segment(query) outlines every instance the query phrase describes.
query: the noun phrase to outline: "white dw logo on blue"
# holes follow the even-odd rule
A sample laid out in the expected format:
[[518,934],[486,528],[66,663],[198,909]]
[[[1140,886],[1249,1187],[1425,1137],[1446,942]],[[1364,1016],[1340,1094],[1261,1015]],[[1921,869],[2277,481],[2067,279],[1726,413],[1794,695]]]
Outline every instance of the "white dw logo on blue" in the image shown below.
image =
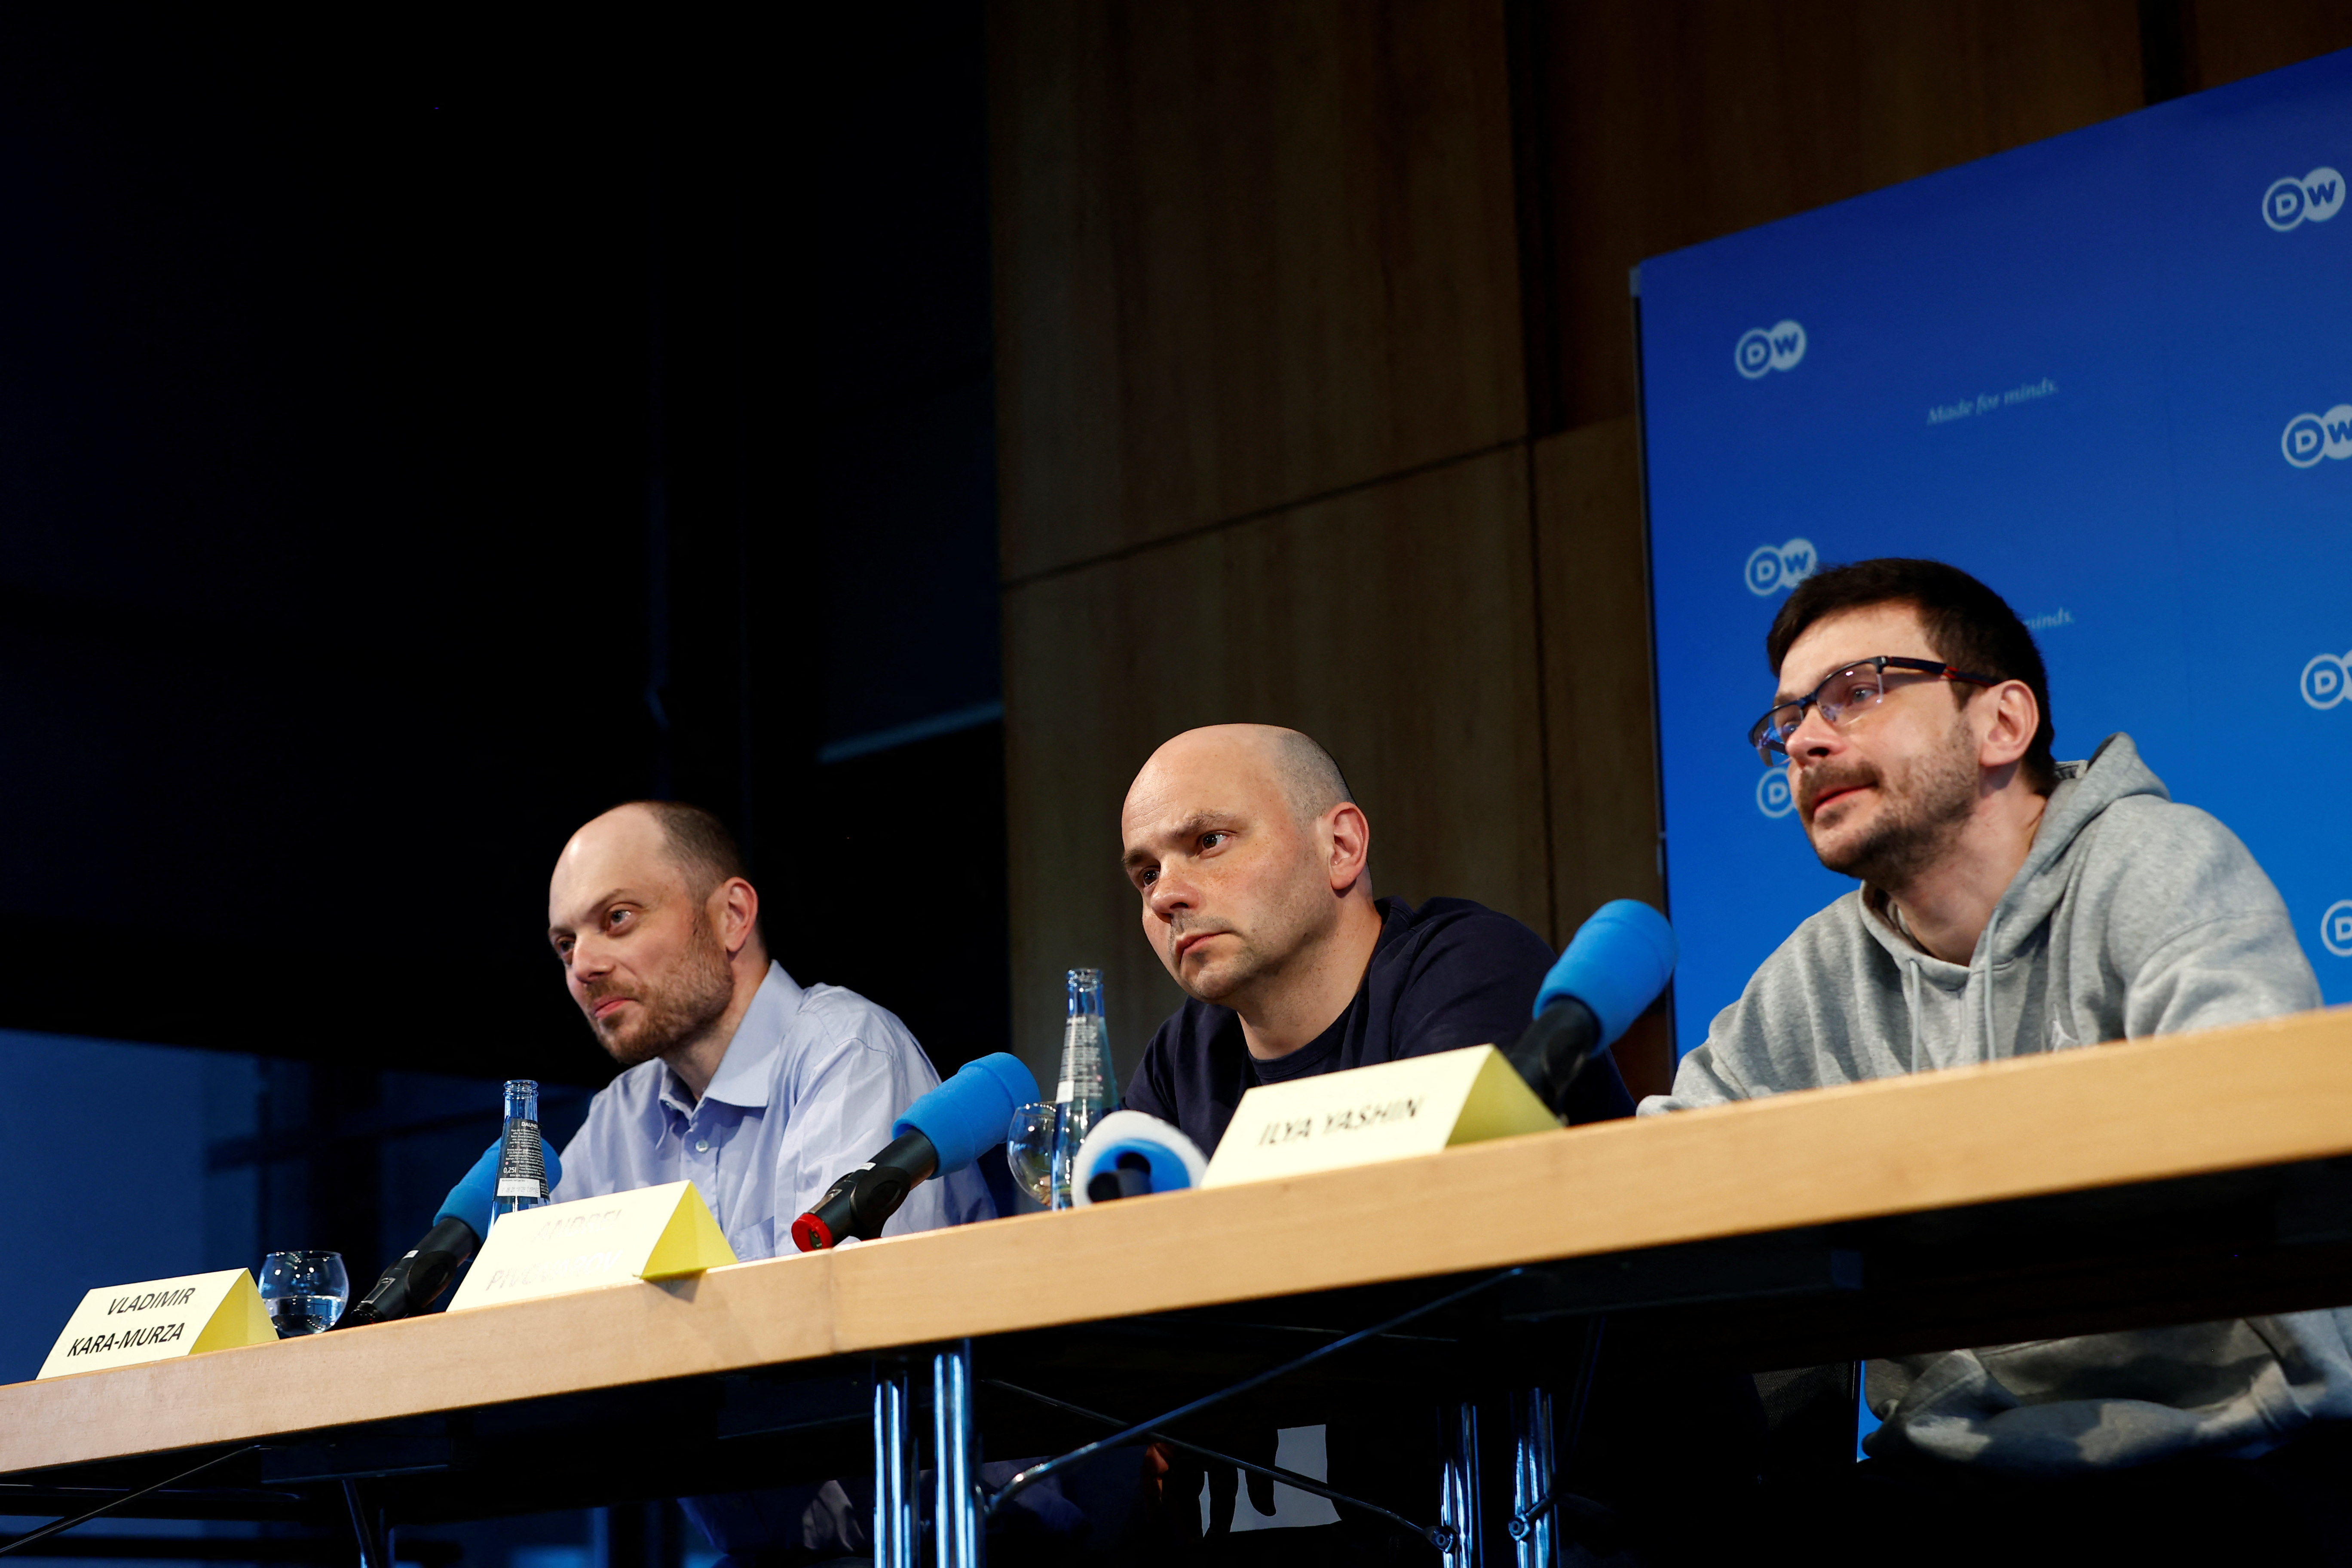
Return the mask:
[[2321,415],[2301,414],[2291,420],[2282,436],[2282,448],[2287,462],[2299,468],[2309,468],[2325,458],[2341,459],[2352,458],[2352,404],[2337,405]]
[[2277,180],[2266,190],[2263,202],[2263,218],[2273,230],[2286,232],[2306,221],[2326,222],[2341,209],[2345,195],[2343,177],[2334,168],[2322,166],[2299,179],[2290,176]]
[[2322,942],[2329,952],[2338,957],[2352,958],[2352,900],[2338,900],[2324,913],[2321,924]]
[[1774,767],[1766,771],[1757,785],[1755,801],[1760,813],[1768,818],[1785,817],[1793,808],[1793,795],[1787,767]]
[[1763,597],[1791,587],[1811,574],[1818,565],[1818,556],[1812,542],[1800,536],[1779,545],[1759,545],[1748,558],[1743,572],[1745,584],[1751,593]]
[[1769,328],[1752,329],[1742,335],[1736,345],[1735,363],[1741,376],[1754,381],[1773,371],[1792,369],[1802,360],[1808,344],[1804,327],[1791,320],[1783,320]]
[[2303,699],[2311,708],[2323,710],[2336,707],[2347,698],[2348,686],[2352,686],[2352,651],[2341,656],[2324,652],[2313,658],[2304,668],[2300,679],[2300,691]]

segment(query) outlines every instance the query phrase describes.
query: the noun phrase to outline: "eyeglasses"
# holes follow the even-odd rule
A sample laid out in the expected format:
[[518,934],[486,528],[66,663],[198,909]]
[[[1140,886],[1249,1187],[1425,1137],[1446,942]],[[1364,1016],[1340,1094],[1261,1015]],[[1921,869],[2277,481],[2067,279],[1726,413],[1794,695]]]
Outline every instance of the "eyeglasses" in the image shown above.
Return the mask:
[[1936,661],[1898,656],[1880,656],[1843,668],[1831,675],[1806,697],[1774,707],[1749,729],[1748,739],[1768,767],[1775,764],[1775,758],[1787,756],[1787,742],[1802,722],[1807,710],[1817,707],[1825,721],[1839,726],[1853,715],[1875,706],[1899,679],[1956,680],[1988,687],[2000,684],[2000,679],[1966,672]]

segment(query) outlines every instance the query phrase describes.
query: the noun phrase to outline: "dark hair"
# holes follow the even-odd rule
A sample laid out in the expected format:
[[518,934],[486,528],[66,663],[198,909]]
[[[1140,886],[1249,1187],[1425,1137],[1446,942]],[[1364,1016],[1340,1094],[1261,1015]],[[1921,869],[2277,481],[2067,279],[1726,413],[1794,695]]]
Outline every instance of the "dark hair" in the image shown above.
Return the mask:
[[[1910,604],[1918,613],[1930,647],[1937,658],[1958,669],[2026,684],[2039,704],[2040,726],[2021,763],[2021,772],[2035,793],[2048,795],[2058,778],[2052,750],[2054,730],[2045,668],[2031,631],[2000,595],[1964,571],[1941,562],[1906,558],[1879,558],[1824,568],[1800,583],[1780,610],[1768,632],[1766,652],[1776,678],[1790,647],[1811,626],[1827,616],[1888,604]],[[1955,684],[1955,697],[1964,701],[1971,689]]]
[[705,898],[723,881],[748,876],[740,846],[723,822],[709,810],[688,804],[664,800],[641,800],[625,804],[652,815],[662,828],[671,858],[686,874],[690,889],[698,898]]

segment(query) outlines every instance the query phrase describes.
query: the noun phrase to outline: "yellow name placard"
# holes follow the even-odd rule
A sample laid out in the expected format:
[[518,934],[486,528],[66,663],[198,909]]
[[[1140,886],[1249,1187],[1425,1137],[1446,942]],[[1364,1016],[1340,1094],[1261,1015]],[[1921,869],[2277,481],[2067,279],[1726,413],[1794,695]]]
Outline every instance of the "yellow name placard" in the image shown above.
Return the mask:
[[1260,1181],[1435,1152],[1452,1145],[1558,1128],[1559,1122],[1493,1045],[1481,1046],[1251,1089],[1245,1093],[1207,1167],[1202,1187]]
[[239,1268],[94,1289],[85,1294],[36,1377],[40,1379],[185,1356],[199,1352],[275,1342],[277,1335],[251,1274]]
[[548,1205],[515,1213],[497,1220],[447,1310],[452,1311],[556,1295],[637,1279],[656,1279],[689,1274],[739,1261],[692,1182],[682,1182]]

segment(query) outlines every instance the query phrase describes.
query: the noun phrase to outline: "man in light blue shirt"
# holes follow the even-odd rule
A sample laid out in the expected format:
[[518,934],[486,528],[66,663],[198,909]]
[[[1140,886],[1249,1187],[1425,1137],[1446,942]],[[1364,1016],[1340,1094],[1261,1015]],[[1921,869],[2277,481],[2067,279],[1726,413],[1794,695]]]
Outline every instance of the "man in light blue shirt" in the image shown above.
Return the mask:
[[[748,1261],[790,1252],[789,1226],[835,1180],[891,1142],[894,1119],[940,1079],[920,1047],[898,1017],[853,992],[825,984],[804,988],[768,955],[758,922],[758,898],[730,835],[711,814],[677,802],[639,802],[614,808],[583,826],[563,848],[550,886],[549,935],[570,990],[601,1044],[625,1070],[593,1098],[584,1127],[563,1149],[557,1202],[688,1179],[694,1182],[739,1258]],[[890,1236],[995,1217],[983,1177],[970,1168],[919,1185],[885,1229]]]
[[[940,1079],[914,1037],[894,1015],[845,988],[800,985],[765,951],[754,890],[731,837],[710,813],[676,802],[636,802],[612,809],[583,826],[565,846],[550,883],[549,937],[572,994],[600,1043],[625,1070],[593,1098],[584,1126],[562,1152],[558,1202],[691,1179],[741,1260],[791,1254],[789,1223],[816,1203],[833,1181],[891,1142],[895,1118]],[[871,1499],[854,1500],[839,1481],[680,1500],[728,1563],[864,1549]],[[885,1227],[886,1237],[996,1216],[978,1169],[921,1183]]]

